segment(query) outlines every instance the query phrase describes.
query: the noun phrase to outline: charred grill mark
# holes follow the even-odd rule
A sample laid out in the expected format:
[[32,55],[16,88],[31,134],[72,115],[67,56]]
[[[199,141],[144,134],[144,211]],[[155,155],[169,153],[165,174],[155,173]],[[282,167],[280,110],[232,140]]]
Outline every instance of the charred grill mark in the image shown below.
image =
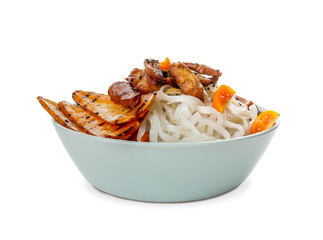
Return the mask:
[[115,124],[119,126],[115,129],[118,130],[125,126],[125,124]]
[[105,124],[105,122],[102,122],[102,123],[97,126],[101,126]]
[[88,98],[93,92],[89,92],[88,94],[82,97],[82,99]]
[[86,119],[90,118],[90,115],[89,115],[85,117]]
[[156,64],[160,62],[158,60],[150,59],[145,59],[145,62],[149,64],[151,63]]
[[115,120],[114,124],[117,125],[122,126],[126,123],[120,123],[118,122],[120,118],[124,116],[124,114],[121,114],[118,119]]
[[65,121],[66,123],[70,123],[69,122],[66,118]]
[[96,115],[100,113],[99,112],[95,112]]
[[142,103],[141,105],[137,110],[137,112],[140,112],[141,108],[143,108],[144,107],[146,102]]
[[134,129],[134,126],[133,126],[129,128],[122,132],[125,134],[129,133],[130,131]]
[[[89,102],[84,105],[84,109],[86,109],[87,105],[92,103],[96,102],[101,95],[98,96],[98,97],[93,100]],[[83,99],[88,98],[92,93],[93,95],[93,92],[89,92],[88,94],[81,98]],[[99,104],[96,106],[101,106]]]

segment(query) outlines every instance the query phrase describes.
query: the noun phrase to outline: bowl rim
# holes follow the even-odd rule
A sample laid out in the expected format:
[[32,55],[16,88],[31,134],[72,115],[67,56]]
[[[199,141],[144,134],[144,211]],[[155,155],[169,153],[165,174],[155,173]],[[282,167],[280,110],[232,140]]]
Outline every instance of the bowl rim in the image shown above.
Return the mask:
[[[55,127],[58,127],[70,134],[73,134],[79,137],[87,138],[91,140],[100,141],[98,142],[116,143],[132,145],[138,145],[161,146],[186,146],[214,144],[219,144],[237,141],[243,141],[246,139],[256,138],[270,133],[271,132],[275,130],[279,127],[281,121],[280,116],[278,120],[277,120],[275,125],[268,129],[264,131],[258,133],[252,134],[245,136],[229,139],[224,139],[211,141],[195,142],[156,142],[158,143],[152,142],[142,142],[123,140],[109,138],[105,138],[86,134],[69,129],[63,126],[58,123],[52,118],[51,120]],[[258,106],[258,107],[261,113],[262,112],[266,110],[266,109],[260,106]]]

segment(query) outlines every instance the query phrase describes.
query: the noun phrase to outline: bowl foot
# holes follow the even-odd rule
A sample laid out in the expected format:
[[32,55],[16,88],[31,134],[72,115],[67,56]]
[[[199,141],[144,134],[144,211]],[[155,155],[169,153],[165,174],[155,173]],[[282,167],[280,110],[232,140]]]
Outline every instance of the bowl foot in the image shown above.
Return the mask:
[[214,196],[198,198],[196,199],[191,199],[185,200],[186,199],[181,200],[171,201],[160,200],[162,201],[154,200],[147,200],[136,198],[126,197],[110,193],[100,189],[93,185],[91,185],[92,187],[101,192],[105,194],[107,194],[111,196],[127,200],[130,200],[139,202],[154,203],[185,203],[201,201],[210,199],[214,198],[219,197],[228,193],[238,188],[242,183],[241,183],[236,186],[230,189],[219,194],[214,195]]

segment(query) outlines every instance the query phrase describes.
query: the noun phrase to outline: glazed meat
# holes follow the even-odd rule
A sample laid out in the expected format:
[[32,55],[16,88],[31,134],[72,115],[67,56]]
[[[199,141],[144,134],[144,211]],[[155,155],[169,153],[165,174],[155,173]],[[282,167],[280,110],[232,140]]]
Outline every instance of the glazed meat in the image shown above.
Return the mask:
[[120,81],[113,83],[109,88],[108,93],[112,101],[123,106],[127,108],[133,109],[140,101],[140,93],[134,91],[129,83],[125,81]]
[[184,94],[190,95],[198,98],[202,101],[204,101],[204,91],[203,86],[200,82],[196,76],[187,66],[182,63],[174,63],[170,65],[170,74],[175,78],[176,82]]
[[198,73],[208,75],[213,77],[214,78],[213,81],[216,79],[216,80],[223,74],[218,70],[216,70],[212,68],[202,64],[194,63],[183,62],[188,68]]
[[163,75],[160,64],[158,60],[150,59],[145,59],[144,64],[145,68],[145,72],[153,79],[159,83],[163,83],[164,80]]
[[171,76],[170,71],[161,71],[163,72],[164,82],[163,80],[163,85],[169,85],[175,88],[179,87],[178,86],[174,77]]
[[145,94],[150,92],[157,91],[160,89],[161,85],[160,85],[143,70],[141,69],[136,68],[132,70],[130,74],[126,80],[129,82],[133,89],[134,89],[142,94]]
[[203,86],[207,86],[212,83],[216,83],[218,79],[213,78],[215,77],[208,78],[200,74],[196,73],[195,72],[196,76]]

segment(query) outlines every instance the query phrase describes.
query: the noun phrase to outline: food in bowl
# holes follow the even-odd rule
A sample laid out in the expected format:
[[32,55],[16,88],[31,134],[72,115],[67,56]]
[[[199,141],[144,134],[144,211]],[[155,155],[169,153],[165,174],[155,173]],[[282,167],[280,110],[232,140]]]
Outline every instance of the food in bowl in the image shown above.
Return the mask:
[[156,142],[193,142],[212,141],[236,138],[260,132],[271,128],[279,117],[279,114],[273,111],[266,111],[260,112],[256,104],[237,95],[233,89],[225,85],[218,85],[217,83],[222,74],[220,71],[201,64],[184,62],[171,63],[167,57],[163,63],[153,59],[145,59],[143,69],[134,68],[125,81],[119,81],[112,84],[108,90],[108,95],[80,90],[73,92],[72,96],[76,104],[72,104],[65,101],[57,103],[50,100],[38,97],[39,102],[58,123],[67,128],[83,133],[100,137],[133,141]]
[[151,59],[144,60],[144,69],[133,69],[125,81],[116,82],[111,85],[106,95],[87,91],[74,91],[72,95],[75,105],[64,101],[57,103],[38,96],[39,102],[53,118],[53,124],[64,146],[82,174],[94,187],[110,194],[129,199],[154,202],[179,202],[199,200],[214,197],[225,193],[239,186],[248,176],[269,144],[279,124],[279,114],[273,111],[269,111],[235,94],[233,89],[225,85],[218,85],[218,80],[221,75],[220,71],[200,64],[190,63],[171,63],[167,57],[162,63]]

